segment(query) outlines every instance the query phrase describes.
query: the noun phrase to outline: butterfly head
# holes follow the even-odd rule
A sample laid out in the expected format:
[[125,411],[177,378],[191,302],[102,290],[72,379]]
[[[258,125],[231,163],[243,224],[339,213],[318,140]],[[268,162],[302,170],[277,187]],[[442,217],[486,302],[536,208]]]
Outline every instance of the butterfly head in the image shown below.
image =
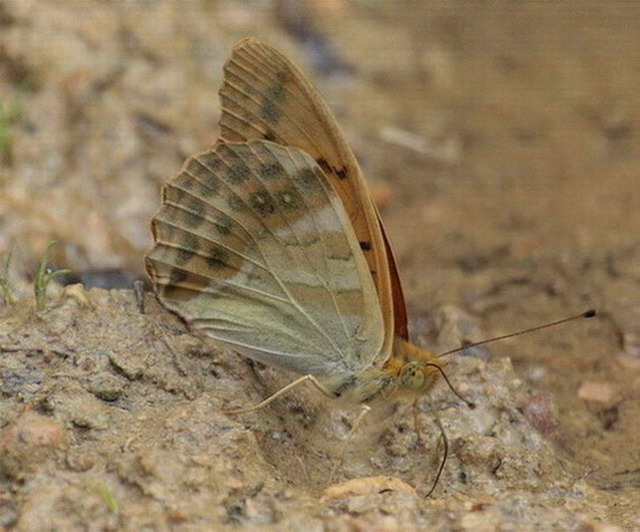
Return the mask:
[[394,375],[397,389],[423,394],[433,387],[438,379],[443,373],[446,363],[441,361],[430,352],[406,341],[396,338],[394,345],[394,354],[387,363],[388,371]]
[[419,393],[423,393],[429,390],[435,383],[437,379],[443,371],[441,365],[434,362],[412,361],[403,365],[399,372],[398,379],[399,388]]
[[472,403],[460,395],[452,385],[444,371],[447,364],[430,352],[405,341],[396,339],[394,346],[394,355],[387,365],[390,370],[394,365],[397,389],[406,391],[416,394],[425,394],[434,386],[439,378],[443,378],[451,391],[471,408],[475,407]]

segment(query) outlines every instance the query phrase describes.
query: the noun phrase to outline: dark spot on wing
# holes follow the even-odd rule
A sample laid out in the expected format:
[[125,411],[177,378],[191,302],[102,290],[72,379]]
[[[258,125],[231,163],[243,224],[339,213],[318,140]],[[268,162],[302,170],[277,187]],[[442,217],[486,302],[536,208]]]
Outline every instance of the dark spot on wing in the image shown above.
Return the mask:
[[220,159],[216,152],[207,152],[191,159],[187,165],[187,170],[195,175],[200,175],[204,172],[215,173],[219,172],[224,166],[224,164]]
[[339,168],[341,169],[334,170],[335,174],[339,177],[338,178],[342,180],[347,179],[348,176],[346,170],[343,168]]
[[275,205],[273,199],[266,190],[260,190],[251,194],[249,199],[249,203],[253,209],[257,212],[259,216],[265,217],[273,213],[275,209]]
[[276,84],[269,87],[265,90],[265,96],[268,98],[278,102],[284,101],[286,98],[286,93],[284,87],[280,82]]
[[361,250],[366,251],[370,251],[372,248],[371,242],[369,241],[360,241],[359,243]]
[[225,236],[231,233],[232,222],[230,218],[225,216],[219,216],[215,221],[215,226],[216,230],[220,235]]
[[267,129],[263,135],[263,138],[268,141],[275,142],[278,138],[275,133],[271,128],[267,128]]
[[229,169],[228,178],[229,182],[233,185],[240,185],[248,179],[250,175],[250,171],[248,167],[244,165],[234,165]]
[[183,211],[184,221],[187,226],[191,228],[196,228],[202,224],[205,220],[205,207],[201,202],[197,201],[191,201],[186,204],[187,210]]
[[298,209],[302,206],[302,199],[296,188],[290,185],[280,191],[276,192],[275,197],[276,201],[283,211],[294,211]]
[[171,270],[169,283],[162,288],[162,293],[167,299],[177,301],[187,301],[192,299],[198,295],[198,289],[207,285],[208,281],[201,276],[193,274],[179,268]]
[[228,196],[227,203],[230,209],[237,212],[242,210],[245,208],[245,204],[237,195],[233,194],[233,195]]
[[226,268],[228,264],[229,260],[229,253],[224,249],[218,246],[212,246],[206,259],[207,264],[211,267],[215,269]]
[[275,101],[267,99],[263,101],[260,109],[260,116],[268,123],[273,125],[277,124],[280,120],[281,115],[281,111]]
[[349,178],[346,170],[344,167],[340,168],[335,168],[329,164],[327,160],[323,158],[316,159],[317,164],[321,167],[325,174],[332,174],[336,175],[339,179],[343,180]]
[[170,274],[170,282],[172,283],[179,284],[185,281],[188,277],[188,273],[185,271],[181,269],[173,269]]
[[323,158],[318,158],[316,161],[317,163],[322,169],[325,173],[330,173],[332,172],[332,168],[330,164]]
[[195,252],[199,251],[199,242],[197,237],[192,234],[186,234],[180,244],[180,247],[177,251],[177,257],[176,262],[181,265],[187,262],[191,259]]
[[198,191],[204,198],[212,197],[218,194],[219,190],[219,181],[212,179],[210,179],[205,182],[203,181],[198,182]]
[[266,163],[261,166],[260,171],[260,177],[266,181],[281,178],[284,172],[282,168],[279,163],[273,162],[275,163]]
[[186,169],[181,175],[180,184],[186,189],[190,191],[197,192],[204,197],[210,197],[216,195],[219,190],[219,184],[216,175],[220,169],[221,162],[217,159],[193,158],[188,164]]
[[198,181],[186,172],[182,172],[179,177],[175,183],[183,188],[188,191],[193,191],[197,187]]

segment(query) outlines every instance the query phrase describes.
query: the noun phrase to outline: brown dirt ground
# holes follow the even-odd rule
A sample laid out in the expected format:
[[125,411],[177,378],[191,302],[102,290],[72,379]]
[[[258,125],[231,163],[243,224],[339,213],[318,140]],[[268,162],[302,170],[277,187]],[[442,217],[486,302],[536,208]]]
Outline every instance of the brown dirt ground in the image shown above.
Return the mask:
[[[274,530],[412,530],[640,529],[640,161],[640,62],[640,5],[626,2],[526,2],[464,3],[315,1],[287,11],[285,2],[105,2],[61,3],[51,0],[8,0],[0,5],[0,254],[5,258],[12,238],[16,242],[10,274],[18,304],[0,303],[0,529],[215,529],[262,526]],[[185,156],[209,145],[215,138],[221,68],[232,43],[249,34],[269,39],[311,75],[330,103],[384,204],[383,215],[401,272],[415,340],[440,349],[570,315],[595,306],[599,318],[499,343],[452,359],[450,379],[479,406],[469,411],[441,385],[420,413],[425,439],[416,440],[410,407],[379,403],[356,435],[336,480],[329,482],[330,465],[357,410],[303,390],[258,413],[235,418],[222,414],[225,407],[253,404],[293,377],[248,362],[195,336],[147,295],[145,314],[139,313],[132,290],[51,289],[48,308],[36,313],[28,291],[39,255],[53,237],[59,241],[51,263],[74,270],[84,281],[140,275],[160,183],[177,170]],[[312,72],[310,57],[291,34],[298,29],[324,34],[347,67],[332,77]],[[431,498],[425,499],[443,449],[430,410],[437,409],[452,450],[440,484]]]

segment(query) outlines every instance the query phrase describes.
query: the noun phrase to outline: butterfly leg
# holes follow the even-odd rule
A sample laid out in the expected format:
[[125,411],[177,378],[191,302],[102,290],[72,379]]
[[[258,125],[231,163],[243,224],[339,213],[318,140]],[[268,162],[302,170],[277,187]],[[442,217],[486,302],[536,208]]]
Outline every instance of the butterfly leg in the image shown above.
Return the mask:
[[414,424],[414,429],[416,433],[417,439],[419,443],[424,445],[425,443],[422,430],[422,424],[420,420],[419,413],[420,413],[419,406],[419,399],[417,399],[413,402],[412,409]]
[[265,407],[294,388],[306,382],[311,382],[321,393],[330,398],[335,398],[334,394],[313,375],[306,375],[297,379],[281,389],[274,393],[258,404],[251,407],[241,409],[229,410],[222,412],[228,415],[235,415],[249,413],[257,411]]
[[340,447],[338,454],[338,458],[331,470],[329,481],[331,483],[335,475],[343,464],[346,450],[354,435],[366,415],[370,412],[371,408],[367,405],[363,404],[360,411],[355,420],[347,436]]

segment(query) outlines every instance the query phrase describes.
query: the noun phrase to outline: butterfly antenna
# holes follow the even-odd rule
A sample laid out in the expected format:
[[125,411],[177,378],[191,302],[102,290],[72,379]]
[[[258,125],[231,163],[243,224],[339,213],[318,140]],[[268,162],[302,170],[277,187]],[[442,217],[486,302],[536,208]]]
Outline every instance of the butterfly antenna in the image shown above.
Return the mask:
[[435,490],[438,484],[448,458],[449,450],[449,445],[445,430],[439,417],[436,410],[433,410],[433,415],[434,419],[440,430],[440,434],[441,440],[443,444],[443,456],[440,462],[439,467],[434,480],[430,489],[424,498],[429,498]]
[[466,344],[438,355],[439,358],[473,347],[475,347],[497,341],[533,332],[566,323],[572,321],[585,318],[591,318],[597,315],[595,309],[591,309],[576,315],[544,324],[528,328],[515,332],[476,342]]
[[463,402],[467,404],[470,409],[475,409],[476,405],[472,402],[463,397],[455,388],[450,381],[443,369],[438,364],[432,363],[425,363],[424,365],[428,367],[432,367],[438,371],[441,375],[452,392],[455,396]]

